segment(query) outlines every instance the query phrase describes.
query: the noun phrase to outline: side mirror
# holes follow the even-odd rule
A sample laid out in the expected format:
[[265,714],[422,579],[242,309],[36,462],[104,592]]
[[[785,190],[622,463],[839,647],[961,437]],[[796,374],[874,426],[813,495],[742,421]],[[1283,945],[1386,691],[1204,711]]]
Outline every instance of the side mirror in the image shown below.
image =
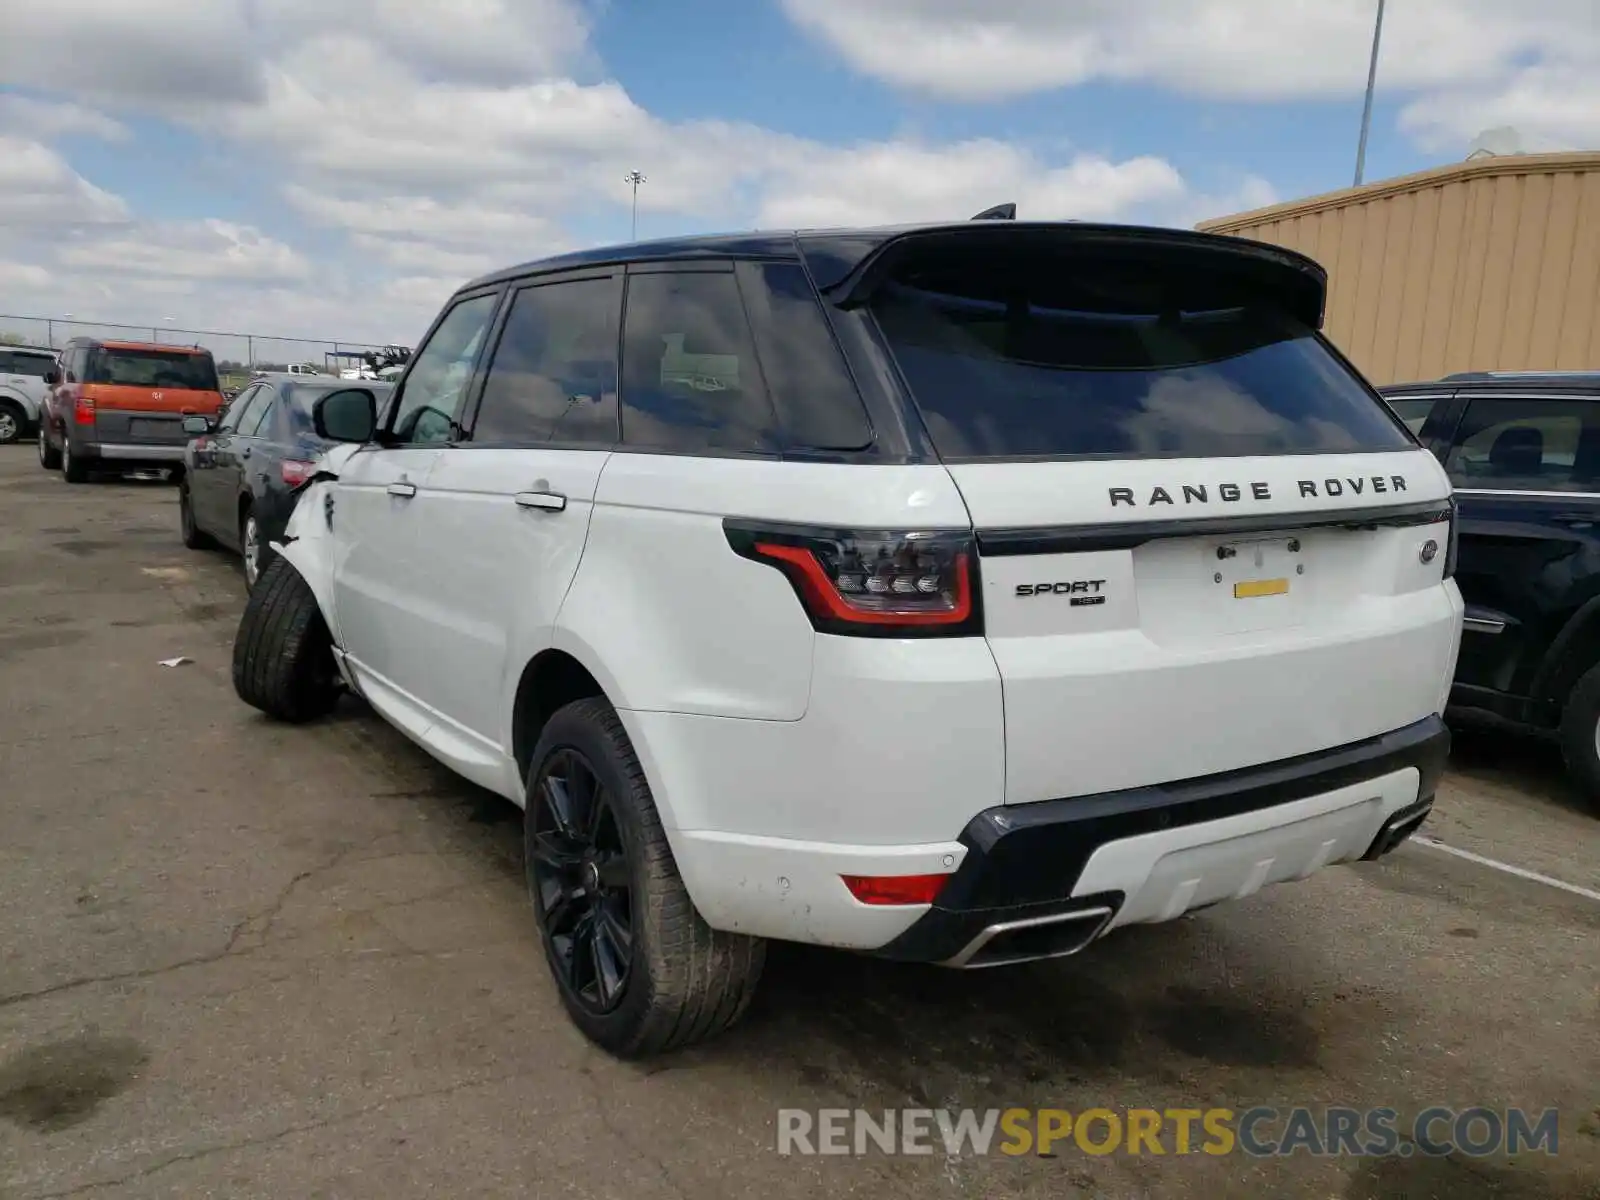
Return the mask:
[[60,383],[61,379],[59,371],[51,368],[43,377],[43,381],[48,385],[54,386]]
[[212,422],[205,417],[196,415],[184,417],[182,424],[183,432],[195,436],[202,436],[212,432]]
[[376,432],[377,400],[370,390],[353,388],[330,392],[316,401],[313,410],[313,423],[318,436],[330,441],[361,444],[371,440]]

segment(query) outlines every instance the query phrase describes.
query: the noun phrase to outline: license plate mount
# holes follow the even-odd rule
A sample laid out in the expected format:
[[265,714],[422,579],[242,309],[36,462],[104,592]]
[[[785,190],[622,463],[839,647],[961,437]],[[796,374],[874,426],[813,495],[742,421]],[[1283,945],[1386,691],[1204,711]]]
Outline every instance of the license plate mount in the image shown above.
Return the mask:
[[1272,537],[1224,543],[1217,548],[1219,582],[1228,585],[1233,601],[1259,601],[1290,595],[1294,576],[1303,573],[1300,539],[1289,537]]

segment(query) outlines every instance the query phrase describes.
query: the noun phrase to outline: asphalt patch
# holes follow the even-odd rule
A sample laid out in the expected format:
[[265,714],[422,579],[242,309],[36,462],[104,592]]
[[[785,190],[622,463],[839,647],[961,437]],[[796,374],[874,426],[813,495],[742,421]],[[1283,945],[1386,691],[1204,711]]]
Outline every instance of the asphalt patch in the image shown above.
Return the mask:
[[1441,1157],[1385,1158],[1364,1163],[1351,1175],[1343,1194],[1345,1200],[1600,1200],[1600,1183],[1552,1175],[1534,1166],[1505,1166],[1453,1156]]
[[57,629],[50,632],[0,634],[0,661],[10,660],[32,652],[63,647],[83,641],[88,636],[84,631],[71,629]]
[[134,1081],[150,1059],[142,1044],[131,1038],[84,1034],[31,1047],[0,1063],[0,1119],[45,1134],[70,1128],[89,1119],[105,1101],[121,1093]]
[[121,548],[121,543],[114,541],[83,539],[74,539],[55,543],[55,549],[73,556],[82,558]]
[[1239,1003],[1236,999],[1212,996],[1186,985],[1169,986],[1165,1002],[1154,1006],[1147,1016],[1155,1033],[1174,1050],[1211,1062],[1243,1067],[1314,1067],[1318,1060],[1319,1040],[1316,1030],[1298,1014]]

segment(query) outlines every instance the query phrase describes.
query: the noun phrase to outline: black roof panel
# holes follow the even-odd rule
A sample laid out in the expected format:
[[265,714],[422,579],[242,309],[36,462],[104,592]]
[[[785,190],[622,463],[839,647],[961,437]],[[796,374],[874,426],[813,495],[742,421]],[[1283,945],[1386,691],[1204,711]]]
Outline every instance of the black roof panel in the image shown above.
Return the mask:
[[909,234],[1017,237],[1048,230],[1084,240],[1138,240],[1233,251],[1247,257],[1274,260],[1325,280],[1322,268],[1312,259],[1285,248],[1230,236],[1172,228],[1080,222],[967,221],[860,228],[766,231],[697,236],[597,247],[509,267],[475,279],[458,290],[463,292],[538,273],[647,262],[753,258],[798,258],[802,251],[819,288],[827,289],[839,283],[885,244]]

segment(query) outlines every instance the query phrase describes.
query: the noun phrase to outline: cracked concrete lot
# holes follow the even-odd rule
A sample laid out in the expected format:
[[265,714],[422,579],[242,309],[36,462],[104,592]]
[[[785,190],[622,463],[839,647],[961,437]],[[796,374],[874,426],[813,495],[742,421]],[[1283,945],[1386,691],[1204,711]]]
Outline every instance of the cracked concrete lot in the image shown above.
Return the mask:
[[[1349,1200],[1570,1200],[1600,1196],[1600,903],[1419,846],[1164,926],[1119,934],[1076,959],[1003,972],[952,973],[779,947],[748,1022],[719,1043],[646,1065],[622,1065],[591,1050],[566,1021],[544,968],[523,893],[518,812],[452,778],[353,701],[315,727],[276,727],[236,701],[229,678],[230,645],[244,591],[233,562],[180,547],[174,489],[151,482],[67,486],[19,446],[0,455],[0,1197],[452,1197],[986,1197],[1340,1197]],[[1434,1103],[1562,1109],[1558,1156],[1345,1159],[1087,1155],[1068,1144],[1054,1157],[780,1157],[775,1150],[779,1107],[1247,1107],[1253,1104],[1421,1107]],[[1429,832],[1462,848],[1600,891],[1600,824],[1580,809],[1546,750],[1477,735],[1465,738]]]

